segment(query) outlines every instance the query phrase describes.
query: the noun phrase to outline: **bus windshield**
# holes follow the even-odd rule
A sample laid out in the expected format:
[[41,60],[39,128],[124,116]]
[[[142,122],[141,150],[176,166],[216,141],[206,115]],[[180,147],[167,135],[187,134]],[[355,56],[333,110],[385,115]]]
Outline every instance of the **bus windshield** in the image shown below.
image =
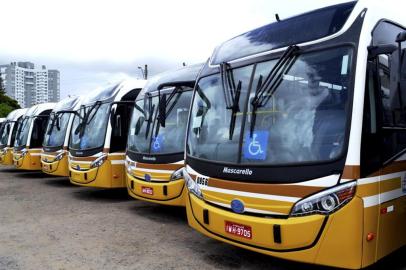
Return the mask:
[[104,146],[106,132],[110,113],[110,108],[111,104],[109,103],[99,104],[101,103],[95,103],[94,105],[88,106],[83,106],[78,112],[75,116],[73,121],[69,146],[69,148],[76,150],[84,150],[98,148]]
[[[166,108],[166,114],[165,127],[161,126],[157,119],[158,115],[158,96],[151,97],[151,106],[144,106],[144,100],[138,100],[134,109],[130,126],[130,133],[128,139],[128,150],[136,153],[157,154],[163,154],[180,153],[184,151],[184,145],[185,133],[191,98],[193,93],[191,89],[188,91],[178,91],[168,102]],[[152,115],[151,119],[148,119],[148,115]],[[148,112],[148,108],[152,108],[150,112]]]
[[7,145],[9,137],[11,131],[12,123],[14,122],[6,121],[2,126],[0,130],[0,147],[1,145],[3,147]]
[[28,138],[29,129],[30,129],[33,118],[31,117],[25,117],[22,121],[18,128],[17,132],[14,146],[17,147],[21,147],[26,146]]
[[[337,159],[344,150],[344,142],[349,110],[349,85],[352,79],[351,71],[352,49],[347,47],[341,47],[314,52],[304,53],[297,56],[291,64],[284,72],[278,84],[272,88],[265,88],[262,103],[254,109],[254,101],[256,93],[266,81],[268,75],[278,60],[273,60],[257,63],[232,70],[235,85],[240,85],[241,94],[235,110],[231,110],[226,103],[220,74],[210,75],[199,80],[192,108],[188,133],[187,154],[192,157],[225,163],[263,165],[294,164],[308,162],[321,162]],[[253,80],[249,89],[251,77]]]
[[64,143],[65,139],[66,132],[68,127],[68,123],[71,115],[73,115],[70,113],[52,113],[50,116],[47,127],[43,144],[43,146],[48,147],[62,147]]

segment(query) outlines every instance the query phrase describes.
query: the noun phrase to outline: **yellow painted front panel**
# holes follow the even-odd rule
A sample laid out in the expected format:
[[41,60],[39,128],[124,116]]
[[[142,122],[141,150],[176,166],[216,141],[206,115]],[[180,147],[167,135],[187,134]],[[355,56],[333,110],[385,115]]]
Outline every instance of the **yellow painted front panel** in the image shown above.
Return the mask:
[[[94,168],[90,169],[91,161],[87,162],[79,162],[71,161],[69,167],[70,175],[70,179],[71,183],[82,186],[96,187],[101,188],[122,188],[126,187],[125,174],[125,170],[124,165],[120,162],[117,164],[112,164],[112,161],[124,161],[124,155],[111,155],[113,156],[108,156],[107,160],[99,167]],[[80,166],[80,170],[75,169],[78,164]]]
[[[212,206],[199,199],[191,195],[191,207],[193,211],[194,218],[208,230],[216,234],[223,235],[224,237],[232,240],[245,242],[250,245],[258,246],[270,249],[283,250],[301,248],[309,246],[315,241],[325,218],[324,216],[316,215],[285,219],[267,218],[251,216],[242,214],[238,214]],[[247,239],[230,234],[225,232],[225,222],[227,221],[252,227],[252,239]],[[273,224],[281,225],[282,244],[275,243],[273,233]],[[204,224],[203,213],[204,208],[209,210],[209,215],[210,225]]]
[[21,152],[14,152],[13,155],[13,162],[16,168],[26,170],[41,170],[41,161],[40,154],[41,150],[39,149],[28,149],[26,154],[22,158]]
[[[42,155],[41,159],[42,171],[45,173],[52,175],[67,177],[69,176],[68,159],[67,155],[64,155],[62,159],[58,161],[49,162],[45,162],[43,159],[44,156]],[[48,159],[48,160],[52,160],[56,157],[55,156],[51,157],[50,155],[46,155]]]
[[8,147],[7,147],[4,152],[2,150],[0,153],[0,164],[5,165],[13,165],[13,149]]
[[349,204],[329,216],[329,223],[323,232],[324,237],[319,243],[319,251],[315,263],[323,265],[356,269],[360,268],[362,263],[363,235],[363,226],[364,222],[363,217],[363,203],[361,198],[354,198]]
[[[184,206],[185,204],[184,200],[185,188],[183,179],[167,182],[157,183],[153,183],[144,181],[137,179],[131,175],[127,174],[127,186],[129,194],[133,197],[137,199],[144,200],[161,204],[177,206]],[[146,194],[142,192],[143,187],[146,188],[152,188],[153,192],[153,195]],[[163,191],[165,185],[167,188],[167,195],[164,195]],[[134,189],[131,188],[131,182],[133,182]]]
[[[362,238],[363,212],[361,199],[355,198],[347,205],[329,217],[326,223],[324,230],[320,231],[321,224],[324,219],[322,216],[309,216],[281,219],[269,219],[236,214],[209,205],[204,202],[193,195],[188,195],[186,198],[186,206],[188,221],[189,225],[198,231],[212,238],[247,249],[269,255],[285,259],[303,262],[325,265],[334,265],[345,268],[353,269],[357,269],[361,268]],[[224,220],[231,220],[237,223],[252,226],[253,232],[253,241],[257,230],[256,228],[262,228],[257,236],[266,240],[257,239],[256,243],[264,243],[261,245],[254,246],[252,241],[243,239],[239,237],[232,237],[224,232]],[[273,243],[273,238],[271,225],[276,224],[281,225],[282,244]],[[204,224],[202,215],[203,209],[209,209],[210,226]],[[320,232],[321,234],[318,241],[312,246],[306,248],[306,244],[312,242],[311,239],[315,239],[315,235]],[[348,221],[349,215],[356,215],[356,219]],[[298,249],[286,252],[286,248],[298,247]]]

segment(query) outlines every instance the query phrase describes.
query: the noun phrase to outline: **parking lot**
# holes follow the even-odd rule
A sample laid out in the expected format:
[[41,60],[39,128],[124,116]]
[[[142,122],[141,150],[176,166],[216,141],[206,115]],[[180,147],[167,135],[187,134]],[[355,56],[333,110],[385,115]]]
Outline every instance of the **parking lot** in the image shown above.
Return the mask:
[[[240,249],[205,237],[188,227],[184,209],[162,206],[134,200],[128,197],[126,190],[101,190],[72,186],[66,178],[49,177],[39,172],[18,171],[10,167],[0,167],[0,269],[201,269],[325,269],[320,267],[289,262]],[[370,269],[406,269],[406,263],[402,256],[405,252],[404,248]]]

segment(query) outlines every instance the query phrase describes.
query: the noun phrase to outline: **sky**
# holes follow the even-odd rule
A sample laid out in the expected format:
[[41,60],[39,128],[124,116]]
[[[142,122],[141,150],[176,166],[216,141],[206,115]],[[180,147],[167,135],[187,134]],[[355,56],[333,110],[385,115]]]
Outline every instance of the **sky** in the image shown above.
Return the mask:
[[282,19],[317,8],[348,1],[349,0],[291,0],[287,1],[273,0],[170,0],[149,0],[143,1],[133,0],[95,1],[73,0],[15,0],[2,2],[0,53],[0,65],[16,61],[33,61],[37,66],[44,65],[51,69],[58,69],[61,73],[61,98],[71,95],[80,95],[106,84],[115,82],[128,77],[141,78],[142,74],[138,67],[148,63],[149,74],[153,75],[167,70],[181,67],[183,62],[191,64],[207,61],[216,46],[229,39],[250,30],[275,21],[275,12]]

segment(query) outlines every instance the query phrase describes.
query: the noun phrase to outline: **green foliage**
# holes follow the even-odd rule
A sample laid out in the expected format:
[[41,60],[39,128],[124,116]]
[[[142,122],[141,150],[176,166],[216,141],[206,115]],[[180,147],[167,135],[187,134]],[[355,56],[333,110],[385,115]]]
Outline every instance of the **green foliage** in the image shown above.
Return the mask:
[[0,92],[0,117],[5,117],[12,111],[16,109],[19,109],[20,107],[17,101],[5,95],[4,92]]

